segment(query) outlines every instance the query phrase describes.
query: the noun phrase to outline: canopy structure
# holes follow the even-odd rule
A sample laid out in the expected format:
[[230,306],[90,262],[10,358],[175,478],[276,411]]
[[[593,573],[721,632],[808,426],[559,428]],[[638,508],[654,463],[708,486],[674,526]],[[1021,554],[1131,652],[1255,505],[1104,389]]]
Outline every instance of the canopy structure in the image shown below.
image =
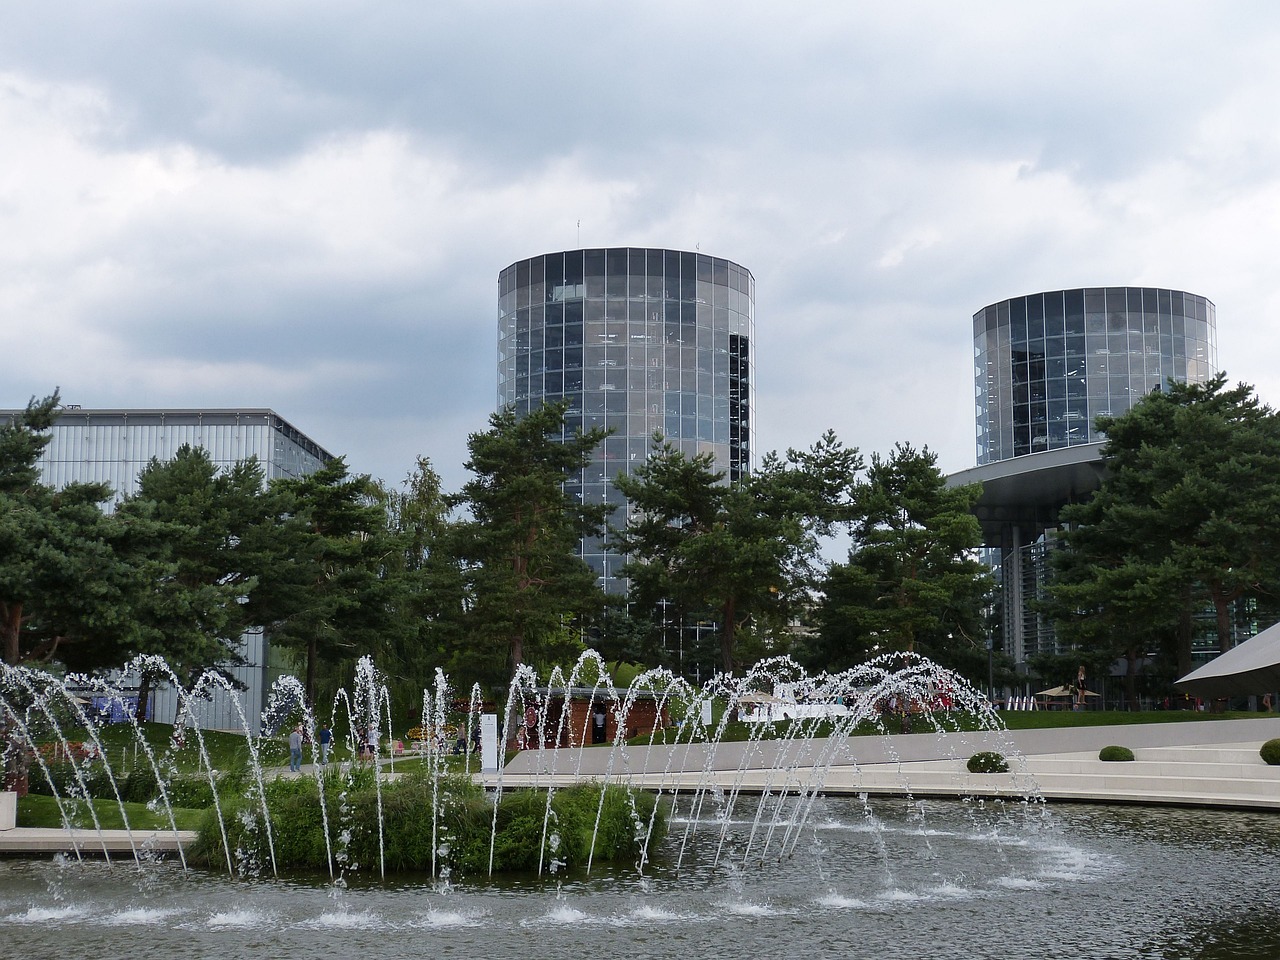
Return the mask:
[[1280,623],[1264,630],[1175,682],[1175,686],[1194,696],[1211,699],[1260,694],[1280,690]]
[[767,693],[756,691],[753,691],[742,694],[738,699],[739,704],[774,704],[783,702],[780,698]]
[[[1074,688],[1063,686],[1058,686],[1047,690],[1039,691],[1035,696],[1058,697],[1076,696],[1077,690]],[[1078,691],[1080,695],[1086,697],[1097,697],[1101,694],[1086,689]]]

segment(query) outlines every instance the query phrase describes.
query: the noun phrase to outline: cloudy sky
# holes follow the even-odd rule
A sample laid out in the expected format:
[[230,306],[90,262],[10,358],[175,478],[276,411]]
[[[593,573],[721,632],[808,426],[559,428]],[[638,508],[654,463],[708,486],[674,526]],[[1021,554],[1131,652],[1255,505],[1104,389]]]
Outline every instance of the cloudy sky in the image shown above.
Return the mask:
[[697,249],[747,265],[758,279],[757,451],[807,445],[828,427],[867,453],[903,440],[934,449],[948,472],[974,465],[971,314],[1008,296],[1079,285],[1142,284],[1192,290],[1217,302],[1221,367],[1280,405],[1280,3],[822,2],[534,2],[69,0],[60,4],[10,3],[0,17],[0,408],[61,388],[65,402],[91,407],[271,407],[359,471],[397,482],[425,454],[454,489],[463,481],[466,434],[483,429],[496,397],[496,273],[517,258],[579,246],[639,245]]

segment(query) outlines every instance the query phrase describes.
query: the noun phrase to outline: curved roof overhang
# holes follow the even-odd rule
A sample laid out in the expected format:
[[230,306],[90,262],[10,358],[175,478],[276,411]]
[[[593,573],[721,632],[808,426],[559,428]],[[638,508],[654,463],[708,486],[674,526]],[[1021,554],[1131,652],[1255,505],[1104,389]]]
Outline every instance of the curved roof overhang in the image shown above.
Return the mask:
[[1056,525],[1058,509],[1063,505],[1082,500],[1097,490],[1104,475],[1104,465],[1101,453],[1103,441],[1034,453],[972,468],[952,474],[947,478],[947,485],[953,487],[976,483],[982,483],[983,492],[974,510],[982,526],[984,542],[992,546],[1004,542],[1008,528],[1017,527],[1022,530],[1021,542],[1029,542],[1049,527]]

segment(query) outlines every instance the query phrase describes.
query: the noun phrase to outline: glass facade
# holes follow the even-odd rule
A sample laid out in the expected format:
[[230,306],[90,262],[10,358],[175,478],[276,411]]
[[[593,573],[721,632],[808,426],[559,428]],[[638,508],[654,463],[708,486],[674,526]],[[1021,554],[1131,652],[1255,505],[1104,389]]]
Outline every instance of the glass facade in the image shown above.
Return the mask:
[[[62,410],[51,431],[51,439],[39,462],[43,482],[59,488],[73,482],[106,483],[119,498],[136,494],[138,476],[153,458],[169,461],[183,444],[204,449],[217,467],[224,469],[253,456],[261,463],[267,480],[307,475],[323,467],[333,457],[271,410],[114,410],[71,408]],[[2,411],[0,417],[11,419],[15,411]]]
[[1031,453],[1099,441],[1093,423],[1097,416],[1123,414],[1138,398],[1170,381],[1204,382],[1217,371],[1216,306],[1204,297],[1176,290],[1130,287],[1100,287],[1045,292],[1006,300],[983,308],[973,316],[978,465],[983,465]]
[[[215,466],[223,470],[254,456],[263,468],[265,480],[309,475],[326,465],[333,456],[270,409],[221,410],[88,409],[64,407],[50,430],[50,440],[38,462],[43,482],[58,489],[74,482],[106,483],[119,499],[137,494],[139,474],[153,458],[164,462],[172,459],[183,444],[204,449]],[[220,689],[191,707],[203,728],[239,730],[241,706],[253,733],[260,733],[260,718],[275,677],[269,663],[270,645],[259,629],[241,637],[242,665],[224,665],[224,672],[243,684],[243,691],[234,695]],[[173,723],[181,701],[175,688],[164,682],[153,692],[152,717]],[[21,411],[0,410],[0,421],[12,422]],[[124,686],[136,685],[136,678],[116,678]]]
[[[751,467],[753,404],[752,380],[756,282],[749,270],[731,261],[695,253],[661,249],[617,247],[572,250],[534,257],[511,264],[499,274],[498,405],[524,413],[546,402],[568,401],[567,430],[612,429],[588,469],[568,481],[567,488],[588,503],[624,504],[611,479],[645,462],[655,432],[660,432],[689,456],[709,452],[732,480]],[[624,585],[616,576],[622,562],[599,539],[583,542],[582,552],[610,592],[621,592]]]

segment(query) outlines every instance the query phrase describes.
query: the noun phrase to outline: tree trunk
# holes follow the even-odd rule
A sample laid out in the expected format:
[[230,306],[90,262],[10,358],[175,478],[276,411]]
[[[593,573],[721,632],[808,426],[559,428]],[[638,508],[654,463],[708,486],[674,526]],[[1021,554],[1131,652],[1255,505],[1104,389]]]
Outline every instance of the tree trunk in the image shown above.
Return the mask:
[[307,643],[304,690],[306,706],[310,707],[315,701],[316,674],[318,654],[317,640],[313,637]]
[[732,675],[734,670],[735,624],[735,605],[734,598],[730,597],[726,602],[723,609],[723,622],[721,632],[721,642],[722,668],[726,674]]
[[3,662],[15,667],[19,662],[20,649],[19,645],[22,617],[22,602],[0,603],[0,635],[3,639]]
[[1218,643],[1220,653],[1226,653],[1231,647],[1231,632],[1230,601],[1226,599],[1215,596],[1214,600],[1215,608]]
[[518,668],[523,662],[523,632],[517,631],[510,636],[509,641],[508,675],[510,679],[514,679]]
[[149,671],[143,670],[140,675],[137,706],[135,715],[138,722],[146,721],[152,683],[152,676]]
[[1135,705],[1137,701],[1136,690],[1136,677],[1138,653],[1137,649],[1131,647],[1125,652],[1126,664],[1126,671],[1124,679],[1126,702],[1130,710],[1136,709]]
[[1177,665],[1179,677],[1186,676],[1192,670],[1192,643],[1194,631],[1194,622],[1192,608],[1190,587],[1185,587],[1182,593],[1182,604],[1179,613],[1175,652],[1175,658]]

